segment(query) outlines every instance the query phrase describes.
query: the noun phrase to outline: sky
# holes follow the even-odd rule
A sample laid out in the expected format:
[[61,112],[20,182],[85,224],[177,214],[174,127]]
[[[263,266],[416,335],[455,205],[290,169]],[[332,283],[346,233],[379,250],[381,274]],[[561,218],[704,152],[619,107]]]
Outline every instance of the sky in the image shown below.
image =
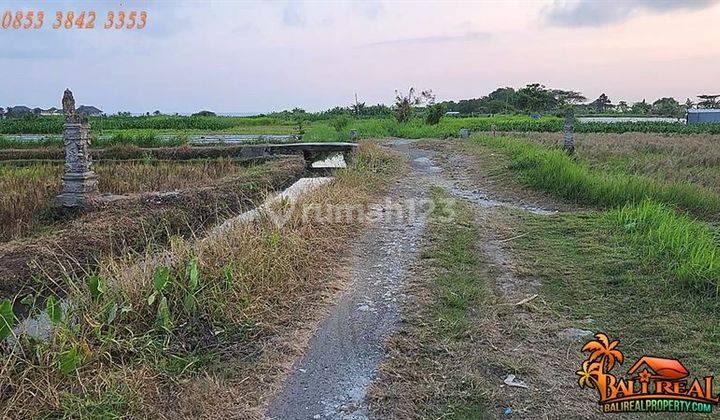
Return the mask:
[[[392,103],[396,90],[432,90],[440,101],[480,97],[501,86],[519,87],[536,82],[554,88],[580,91],[591,100],[605,92],[611,100],[633,102],[671,96],[682,102],[697,95],[720,92],[720,0],[675,0],[471,1],[458,2],[404,1],[132,1],[26,1],[6,0],[0,3],[0,17],[8,10],[45,10],[45,21],[42,29],[0,29],[0,105],[59,106],[64,88],[74,91],[77,103],[97,106],[106,112],[193,112],[204,108],[218,112],[266,112],[297,107],[313,111],[352,104],[356,97],[367,104]],[[96,10],[96,29],[51,29],[56,11]],[[103,29],[107,11],[147,10],[148,20],[145,29]]]

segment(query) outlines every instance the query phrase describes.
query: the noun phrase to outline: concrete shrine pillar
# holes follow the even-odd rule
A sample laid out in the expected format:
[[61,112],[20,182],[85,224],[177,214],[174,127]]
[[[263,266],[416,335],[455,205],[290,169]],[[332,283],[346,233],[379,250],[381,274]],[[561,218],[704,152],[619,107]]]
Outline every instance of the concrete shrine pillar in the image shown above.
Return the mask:
[[84,207],[92,203],[97,197],[99,193],[97,176],[92,169],[92,161],[90,153],[90,125],[75,113],[75,103],[71,90],[65,90],[62,102],[66,120],[63,135],[65,150],[65,160],[64,173],[62,177],[63,185],[62,193],[56,197],[56,201],[59,206],[70,208]]
[[574,154],[575,149],[573,128],[574,120],[574,113],[573,109],[570,105],[565,112],[565,117],[563,133],[563,149],[570,155]]

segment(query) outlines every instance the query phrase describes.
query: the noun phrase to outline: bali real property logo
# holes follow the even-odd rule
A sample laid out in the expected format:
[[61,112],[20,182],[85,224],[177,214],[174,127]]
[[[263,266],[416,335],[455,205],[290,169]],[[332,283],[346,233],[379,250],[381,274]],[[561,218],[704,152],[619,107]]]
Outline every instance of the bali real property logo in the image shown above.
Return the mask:
[[618,348],[619,340],[610,341],[605,334],[599,333],[582,347],[582,351],[590,354],[577,372],[579,387],[597,390],[602,411],[607,413],[630,412],[681,412],[710,413],[719,400],[720,396],[713,393],[713,377],[691,378],[687,370],[679,360],[645,355],[636,361],[627,372],[627,379],[610,372],[624,362],[624,355]]

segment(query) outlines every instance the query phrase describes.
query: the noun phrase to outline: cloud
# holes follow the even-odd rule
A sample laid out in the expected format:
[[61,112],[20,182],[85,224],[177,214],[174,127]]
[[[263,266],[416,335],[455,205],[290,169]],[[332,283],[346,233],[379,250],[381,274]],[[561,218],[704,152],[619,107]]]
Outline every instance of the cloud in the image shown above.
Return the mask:
[[556,1],[541,11],[542,18],[547,22],[555,26],[578,27],[595,27],[616,24],[626,21],[639,14],[645,13],[656,14],[684,10],[698,10],[710,7],[717,4],[719,0],[629,0],[608,2],[595,0],[576,0],[574,1]]
[[491,34],[484,32],[470,32],[463,35],[444,35],[423,37],[407,38],[392,40],[375,42],[366,45],[373,46],[402,45],[418,45],[433,44],[453,42],[482,41],[489,39]]

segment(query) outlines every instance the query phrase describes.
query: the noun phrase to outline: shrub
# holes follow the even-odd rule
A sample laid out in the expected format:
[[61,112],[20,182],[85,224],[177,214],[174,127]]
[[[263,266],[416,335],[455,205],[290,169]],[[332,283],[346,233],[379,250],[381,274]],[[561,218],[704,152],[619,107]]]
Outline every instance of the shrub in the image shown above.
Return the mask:
[[427,108],[427,112],[425,120],[427,124],[432,125],[437,125],[441,120],[445,112],[445,105],[441,103],[430,105]]

